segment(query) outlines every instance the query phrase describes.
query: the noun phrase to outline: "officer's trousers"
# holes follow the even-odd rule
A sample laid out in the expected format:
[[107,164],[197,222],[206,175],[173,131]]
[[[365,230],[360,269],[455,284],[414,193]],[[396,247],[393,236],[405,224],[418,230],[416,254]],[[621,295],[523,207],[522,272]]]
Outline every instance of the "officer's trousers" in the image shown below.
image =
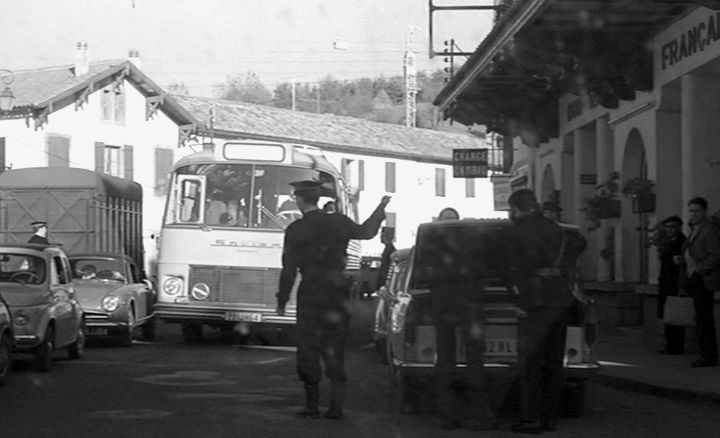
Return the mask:
[[298,309],[298,320],[297,324],[298,336],[297,359],[297,369],[300,380],[307,384],[316,384],[322,380],[322,365],[324,364],[325,374],[331,381],[340,382],[346,382],[347,378],[344,366],[344,356],[347,340],[350,318],[348,312],[342,308],[316,307],[304,306]]
[[566,331],[571,310],[567,308],[551,307],[539,307],[528,310],[521,330],[522,336],[520,348],[520,375],[522,387],[521,394],[521,417],[522,421],[553,423],[557,421],[564,379],[564,351],[566,339]]

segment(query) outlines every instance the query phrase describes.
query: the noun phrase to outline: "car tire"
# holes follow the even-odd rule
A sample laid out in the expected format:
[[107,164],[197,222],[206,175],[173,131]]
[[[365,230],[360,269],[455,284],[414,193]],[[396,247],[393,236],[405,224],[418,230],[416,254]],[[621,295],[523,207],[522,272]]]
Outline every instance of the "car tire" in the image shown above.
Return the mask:
[[131,308],[128,314],[127,328],[122,330],[119,335],[119,345],[123,347],[128,347],[132,346],[135,322],[135,317],[134,310]]
[[45,334],[40,344],[36,347],[34,352],[37,363],[37,368],[39,372],[49,372],[52,366],[52,353],[55,347],[55,332],[53,326],[49,325],[46,330]]
[[587,390],[587,382],[584,380],[568,380],[564,386],[563,390],[564,394],[563,401],[563,412],[566,416],[573,417],[581,417],[584,412],[585,402]]
[[83,320],[79,326],[77,336],[75,342],[68,347],[68,355],[69,359],[74,360],[80,359],[84,353],[86,341],[86,330],[84,321]]
[[11,362],[12,340],[9,334],[3,334],[0,340],[0,386],[4,386],[6,384],[8,375],[11,368]]
[[152,341],[155,339],[156,331],[156,318],[152,317],[144,323],[141,327],[142,339],[145,341]]
[[197,343],[201,341],[203,336],[203,326],[201,323],[193,322],[183,322],[182,325],[182,336],[185,343],[190,344]]

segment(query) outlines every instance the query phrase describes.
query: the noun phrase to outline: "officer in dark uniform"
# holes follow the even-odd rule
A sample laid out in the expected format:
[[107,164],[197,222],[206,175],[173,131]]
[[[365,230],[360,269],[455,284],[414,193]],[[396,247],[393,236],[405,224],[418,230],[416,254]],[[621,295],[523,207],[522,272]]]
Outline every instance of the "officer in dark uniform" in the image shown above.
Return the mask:
[[387,195],[368,219],[360,226],[342,214],[327,214],[318,208],[317,204],[321,193],[321,183],[316,181],[300,181],[292,184],[298,205],[304,216],[288,226],[285,234],[279,291],[277,295],[278,314],[283,315],[298,271],[302,274],[297,299],[297,327],[298,333],[297,368],[300,380],[304,383],[306,399],[305,407],[297,415],[304,418],[319,418],[319,383],[322,378],[321,358],[324,364],[326,376],[330,379],[330,409],[325,413],[326,418],[339,419],[342,415],[342,404],[347,377],[344,367],[344,353],[350,316],[347,306],[350,290],[350,281],[344,274],[347,246],[350,239],[371,239],[376,235],[385,216],[384,210],[390,199]]
[[557,421],[564,376],[563,364],[567,325],[574,303],[570,288],[572,281],[570,270],[563,268],[563,264],[574,263],[578,253],[567,257],[562,253],[565,246],[577,248],[567,253],[581,251],[585,245],[580,242],[567,242],[562,229],[555,221],[544,216],[538,210],[538,204],[533,192],[528,189],[521,189],[511,194],[508,201],[511,209],[511,218],[514,223],[511,239],[511,252],[512,274],[518,297],[518,304],[526,313],[521,325],[520,354],[521,402],[521,422],[512,426],[514,432],[534,434],[555,430]]
[[28,241],[28,243],[41,244],[49,245],[50,243],[47,237],[48,229],[47,222],[43,221],[35,221],[31,223],[34,233]]

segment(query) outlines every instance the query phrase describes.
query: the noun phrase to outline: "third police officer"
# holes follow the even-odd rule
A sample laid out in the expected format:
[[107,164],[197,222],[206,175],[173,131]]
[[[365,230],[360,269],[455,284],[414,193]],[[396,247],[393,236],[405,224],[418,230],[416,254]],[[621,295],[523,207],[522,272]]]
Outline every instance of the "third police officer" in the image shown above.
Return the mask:
[[317,181],[302,181],[292,183],[297,204],[303,214],[302,218],[290,224],[286,230],[284,242],[280,283],[277,298],[278,313],[283,316],[298,271],[301,279],[297,294],[297,327],[298,331],[297,370],[304,387],[306,399],[305,406],[297,415],[303,418],[319,418],[319,385],[323,373],[322,364],[330,381],[330,409],[325,413],[326,418],[337,419],[342,417],[342,405],[347,378],[344,366],[344,352],[347,339],[350,314],[347,304],[350,292],[350,280],[345,276],[346,250],[350,239],[371,239],[376,235],[385,216],[384,210],[390,199],[386,195],[370,217],[361,226],[342,214],[328,214],[318,208],[319,197],[322,193],[322,184]]

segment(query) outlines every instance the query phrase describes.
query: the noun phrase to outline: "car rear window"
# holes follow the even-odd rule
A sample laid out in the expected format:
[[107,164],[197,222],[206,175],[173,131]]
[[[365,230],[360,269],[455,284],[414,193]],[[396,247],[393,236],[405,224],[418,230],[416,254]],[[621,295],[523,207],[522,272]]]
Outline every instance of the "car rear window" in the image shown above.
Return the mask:
[[45,282],[46,272],[46,267],[45,260],[41,257],[27,254],[7,253],[0,253],[0,281],[5,282],[17,282],[29,284],[41,284]]
[[419,228],[410,283],[412,289],[427,289],[440,282],[466,283],[480,279],[493,285],[498,284],[506,274],[508,266],[507,235],[510,223],[466,223],[458,222]]
[[74,279],[94,280],[110,280],[125,281],[125,273],[124,264],[121,260],[113,259],[74,258],[70,259],[72,275]]

